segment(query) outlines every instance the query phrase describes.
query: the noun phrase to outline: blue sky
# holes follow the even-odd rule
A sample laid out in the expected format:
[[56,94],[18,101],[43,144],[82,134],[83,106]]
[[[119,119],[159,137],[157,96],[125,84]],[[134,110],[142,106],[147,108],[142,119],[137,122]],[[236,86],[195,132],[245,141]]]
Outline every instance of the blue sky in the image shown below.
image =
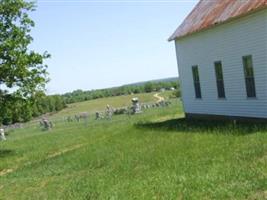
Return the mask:
[[53,57],[45,62],[49,65],[49,71],[51,80],[47,87],[48,94],[62,93],[78,89],[86,90],[118,86],[124,84],[168,77],[178,76],[175,53],[174,44],[167,42],[167,39],[192,9],[198,0],[152,1],[95,1],[85,0],[81,1],[53,0],[39,0],[37,4],[37,10],[31,15],[36,24],[32,32],[34,39],[31,48],[39,52],[44,52],[46,49]]

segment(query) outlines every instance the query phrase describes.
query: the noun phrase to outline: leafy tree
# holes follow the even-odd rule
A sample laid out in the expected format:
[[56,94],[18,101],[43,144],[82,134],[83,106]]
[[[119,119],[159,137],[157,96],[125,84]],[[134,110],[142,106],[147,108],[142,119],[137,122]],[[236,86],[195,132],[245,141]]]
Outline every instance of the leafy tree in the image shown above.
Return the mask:
[[34,23],[29,16],[29,12],[34,11],[35,9],[35,3],[24,0],[0,0],[0,123],[8,124],[18,122],[26,121],[30,120],[32,116],[35,116],[41,113],[37,105],[33,100],[35,95],[39,91],[43,91],[48,80],[47,67],[43,62],[45,59],[51,57],[46,51],[42,54],[37,53],[34,51],[29,49],[29,46],[33,40],[30,34],[31,29],[34,27]]
[[32,108],[29,101],[24,101],[23,112],[21,112],[21,116],[22,122],[26,122],[32,119],[33,114],[32,109]]
[[47,74],[47,66],[43,64],[43,60],[50,57],[49,53],[40,54],[28,49],[33,39],[30,34],[31,28],[34,27],[34,23],[27,14],[35,9],[35,4],[32,2],[27,2],[23,0],[0,0],[0,87],[16,89],[16,94],[23,98],[27,98],[33,94],[37,90],[43,90],[46,82],[48,81]]

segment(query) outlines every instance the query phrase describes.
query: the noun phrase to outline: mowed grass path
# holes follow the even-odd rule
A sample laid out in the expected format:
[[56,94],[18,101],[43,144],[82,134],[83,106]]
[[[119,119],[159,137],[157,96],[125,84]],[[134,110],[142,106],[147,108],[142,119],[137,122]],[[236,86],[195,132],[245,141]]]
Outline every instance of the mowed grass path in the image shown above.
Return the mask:
[[10,170],[7,174],[0,176],[0,199],[121,199],[236,199],[266,199],[267,195],[267,126],[263,124],[259,125],[238,124],[195,121],[187,121],[182,119],[183,115],[180,101],[174,101],[172,106],[168,108],[152,109],[140,115],[129,117],[123,115],[114,117],[111,121],[95,121],[91,119],[88,125],[81,123],[58,123],[51,132],[42,132],[36,127],[19,130],[11,133],[7,141],[0,144],[0,172]]

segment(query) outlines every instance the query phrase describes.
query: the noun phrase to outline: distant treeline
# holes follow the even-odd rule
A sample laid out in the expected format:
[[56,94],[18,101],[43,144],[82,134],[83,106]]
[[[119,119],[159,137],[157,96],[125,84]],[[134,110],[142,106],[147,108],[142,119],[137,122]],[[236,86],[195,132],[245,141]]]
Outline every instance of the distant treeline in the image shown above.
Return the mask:
[[70,93],[67,93],[63,95],[64,100],[67,104],[72,103],[90,100],[107,97],[126,95],[130,94],[147,93],[155,91],[159,91],[162,89],[171,90],[172,88],[175,89],[174,94],[176,96],[180,96],[180,88],[179,86],[178,81],[165,82],[147,82],[141,85],[138,84],[134,85],[129,85],[113,88],[94,90],[88,91],[76,90]]
[[30,120],[34,117],[37,117],[42,115],[46,113],[59,111],[66,107],[66,104],[62,96],[58,95],[55,95],[47,96],[42,93],[40,93],[35,95],[35,96],[28,99],[24,99],[17,97],[14,95],[5,95],[5,98],[1,98],[0,111],[0,124],[8,125],[11,124],[17,123],[26,122]]

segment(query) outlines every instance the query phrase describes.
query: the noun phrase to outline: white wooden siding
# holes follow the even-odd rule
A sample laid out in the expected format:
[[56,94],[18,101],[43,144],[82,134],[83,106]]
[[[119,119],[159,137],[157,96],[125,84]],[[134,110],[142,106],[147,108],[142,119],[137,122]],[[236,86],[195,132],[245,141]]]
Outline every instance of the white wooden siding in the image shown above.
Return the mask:
[[[185,113],[222,115],[267,118],[267,9],[216,27],[178,40],[175,43],[182,90],[182,96]],[[253,59],[255,81],[257,98],[247,98],[243,66],[242,57],[248,55],[252,55]],[[214,63],[216,61],[222,61],[226,99],[218,99]],[[192,66],[198,65],[199,69],[200,82],[201,86],[202,99],[196,99],[192,74]]]

